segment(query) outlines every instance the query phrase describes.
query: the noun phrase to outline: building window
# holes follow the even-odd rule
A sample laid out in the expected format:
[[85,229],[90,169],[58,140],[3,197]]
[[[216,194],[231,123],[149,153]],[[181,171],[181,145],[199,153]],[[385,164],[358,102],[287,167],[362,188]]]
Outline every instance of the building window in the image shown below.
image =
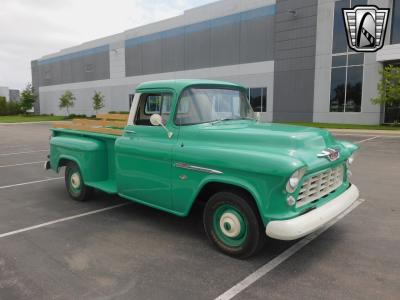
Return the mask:
[[391,43],[393,44],[400,43],[400,0],[393,0],[392,19],[391,38]]
[[364,54],[355,52],[348,47],[347,40],[347,35],[343,18],[342,8],[348,8],[368,4],[368,0],[343,0],[335,2],[333,32],[331,81],[330,102],[330,112],[361,112],[361,107],[363,74]]
[[348,8],[353,7],[359,5],[367,5],[369,1],[365,0],[343,0],[335,2],[334,14],[333,35],[333,39],[332,52],[335,53],[351,52],[352,50],[348,49],[347,39],[347,35],[344,23],[343,17],[342,8]]
[[333,38],[332,52],[335,53],[347,52],[347,37],[344,25],[342,13],[342,8],[349,8],[350,6],[350,1],[348,0],[343,0],[335,3],[334,14]]
[[363,72],[364,54],[359,53],[355,54],[350,53],[348,54],[332,56],[331,84],[330,103],[330,112],[360,112],[361,110],[362,89],[363,77]]
[[249,88],[248,95],[250,103],[252,107],[255,112],[266,112],[267,110],[267,88]]

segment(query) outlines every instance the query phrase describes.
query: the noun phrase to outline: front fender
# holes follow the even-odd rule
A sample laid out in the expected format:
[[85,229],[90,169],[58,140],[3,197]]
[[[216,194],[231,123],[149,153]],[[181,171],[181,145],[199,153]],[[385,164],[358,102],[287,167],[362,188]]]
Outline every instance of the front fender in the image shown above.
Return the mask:
[[262,205],[262,198],[258,190],[253,183],[247,181],[241,178],[234,177],[230,176],[211,175],[203,179],[198,188],[198,192],[195,196],[192,202],[194,202],[197,197],[202,189],[208,184],[213,183],[218,183],[227,184],[241,188],[245,190],[251,194],[256,203],[258,209],[261,213]]
[[262,220],[266,224],[269,220],[269,207],[273,205],[272,200],[278,197],[275,195],[282,193],[281,189],[286,179],[279,176],[270,176],[262,174],[252,173],[246,173],[239,171],[226,172],[222,174],[205,174],[200,172],[179,170],[172,176],[176,178],[182,177],[186,180],[176,179],[173,184],[173,206],[175,211],[179,214],[185,216],[189,213],[193,205],[205,186],[212,183],[228,184],[246,190],[253,198],[257,207]]

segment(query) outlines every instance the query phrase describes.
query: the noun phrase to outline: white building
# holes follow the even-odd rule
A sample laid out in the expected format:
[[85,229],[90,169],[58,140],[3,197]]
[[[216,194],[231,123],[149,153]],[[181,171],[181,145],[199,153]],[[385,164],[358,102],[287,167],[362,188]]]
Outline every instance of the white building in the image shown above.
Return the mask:
[[5,97],[7,102],[8,100],[9,102],[10,91],[9,93],[9,88],[7,87],[0,87],[0,97]]
[[[241,84],[249,88],[249,97],[254,109],[261,112],[265,121],[303,121],[372,124],[391,121],[393,109],[373,105],[370,100],[377,95],[376,85],[380,77],[378,72],[385,63],[400,63],[400,0],[223,0],[186,11],[183,15],[123,32],[115,35],[92,41],[45,56],[32,62],[32,81],[35,88],[39,90],[40,105],[35,110],[44,113],[62,114],[58,107],[58,98],[67,90],[71,90],[78,99],[72,113],[93,114],[91,99],[95,91],[101,91],[106,97],[105,111],[128,111],[135,88],[139,83],[150,80],[184,78],[201,78],[225,80]],[[355,53],[348,49],[341,9],[362,4],[373,4],[391,9],[384,48],[377,53]]]

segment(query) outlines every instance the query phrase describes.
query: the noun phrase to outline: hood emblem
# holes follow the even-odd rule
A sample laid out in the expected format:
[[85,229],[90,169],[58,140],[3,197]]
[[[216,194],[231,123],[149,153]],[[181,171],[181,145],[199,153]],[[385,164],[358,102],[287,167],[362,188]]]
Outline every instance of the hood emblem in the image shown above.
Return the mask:
[[321,152],[321,153],[316,156],[320,158],[324,157],[330,160],[331,161],[336,161],[340,156],[340,151],[338,149],[329,148],[325,149]]

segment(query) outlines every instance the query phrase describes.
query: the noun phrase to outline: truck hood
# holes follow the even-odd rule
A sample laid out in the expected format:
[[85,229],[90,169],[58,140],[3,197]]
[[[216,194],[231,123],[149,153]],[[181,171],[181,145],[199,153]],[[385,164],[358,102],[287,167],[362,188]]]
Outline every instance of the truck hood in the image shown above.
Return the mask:
[[316,168],[330,163],[328,159],[322,159],[317,156],[322,151],[327,148],[338,148],[341,152],[342,159],[346,158],[350,155],[345,145],[333,138],[330,132],[321,129],[290,125],[266,123],[260,123],[252,121],[237,121],[225,121],[214,124],[201,124],[195,132],[198,134],[184,135],[188,138],[191,137],[212,147],[228,147],[232,149],[240,149],[251,152],[255,152],[273,153],[279,155],[289,156],[297,159],[312,168]]

